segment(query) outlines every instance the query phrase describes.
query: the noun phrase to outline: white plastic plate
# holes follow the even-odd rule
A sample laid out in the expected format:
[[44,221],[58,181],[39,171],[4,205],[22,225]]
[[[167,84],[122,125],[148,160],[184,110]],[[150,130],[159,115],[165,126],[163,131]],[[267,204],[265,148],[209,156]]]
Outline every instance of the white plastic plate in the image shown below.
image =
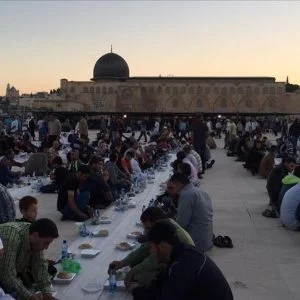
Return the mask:
[[91,293],[95,293],[101,290],[101,285],[97,283],[92,283],[88,284],[82,287],[82,289],[86,292]]
[[93,249],[85,249],[81,251],[81,255],[82,257],[91,258],[96,256],[102,251],[98,249],[99,250]]

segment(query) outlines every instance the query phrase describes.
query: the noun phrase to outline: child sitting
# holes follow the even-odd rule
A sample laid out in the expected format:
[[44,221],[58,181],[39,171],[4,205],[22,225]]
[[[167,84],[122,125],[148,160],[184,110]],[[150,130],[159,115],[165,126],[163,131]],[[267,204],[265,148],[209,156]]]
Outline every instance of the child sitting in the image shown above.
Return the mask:
[[35,198],[31,196],[25,196],[19,200],[19,208],[21,213],[23,217],[20,219],[15,220],[18,222],[25,222],[32,223],[37,219],[38,209],[38,200]]

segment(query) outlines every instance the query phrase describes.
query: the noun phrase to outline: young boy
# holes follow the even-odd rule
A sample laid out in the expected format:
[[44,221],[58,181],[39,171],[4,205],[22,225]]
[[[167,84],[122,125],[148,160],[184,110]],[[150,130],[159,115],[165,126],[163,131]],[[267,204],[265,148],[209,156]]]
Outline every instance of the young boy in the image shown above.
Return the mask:
[[38,209],[38,200],[35,198],[31,196],[25,196],[19,200],[19,207],[20,211],[23,216],[21,219],[18,219],[15,221],[20,222],[25,222],[32,223],[37,219]]

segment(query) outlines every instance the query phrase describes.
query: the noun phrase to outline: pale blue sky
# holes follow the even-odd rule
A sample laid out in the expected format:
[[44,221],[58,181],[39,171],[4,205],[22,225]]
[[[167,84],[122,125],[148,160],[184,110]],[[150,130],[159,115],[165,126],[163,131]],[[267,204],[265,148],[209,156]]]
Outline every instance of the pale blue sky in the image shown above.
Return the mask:
[[129,65],[131,76],[146,75],[154,76],[172,74],[176,76],[275,76],[278,81],[284,81],[288,74],[291,81],[300,83],[300,60],[299,56],[300,40],[300,2],[296,1],[248,1],[157,1],[153,2],[141,1],[18,1],[0,1],[0,35],[1,47],[0,64],[1,68],[0,85],[0,95],[4,93],[8,81],[23,92],[34,92],[58,87],[60,78],[72,80],[87,80],[91,79],[94,64],[99,57],[109,51],[112,43],[114,51],[125,58]]

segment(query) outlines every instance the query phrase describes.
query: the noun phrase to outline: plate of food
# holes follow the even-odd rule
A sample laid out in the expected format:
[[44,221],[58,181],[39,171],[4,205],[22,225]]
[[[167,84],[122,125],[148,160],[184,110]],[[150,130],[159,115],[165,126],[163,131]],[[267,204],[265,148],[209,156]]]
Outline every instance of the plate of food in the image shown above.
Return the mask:
[[112,223],[112,219],[108,217],[101,217],[99,220],[99,224],[111,224]]
[[143,233],[139,231],[134,231],[130,233],[127,235],[128,238],[135,239],[142,235],[143,235]]
[[70,273],[62,271],[63,272],[58,272],[54,278],[54,281],[58,283],[68,283],[72,281],[76,275],[76,273]]
[[93,236],[98,237],[107,237],[109,235],[109,231],[106,229],[102,229],[100,230],[94,230],[92,233]]
[[78,248],[81,249],[92,249],[93,247],[91,244],[87,243],[84,243],[80,244]]
[[120,243],[116,246],[118,250],[119,249],[125,251],[127,251],[133,249],[136,245],[134,243],[122,242]]
[[98,249],[85,249],[81,251],[81,255],[82,257],[91,258],[96,256],[102,251]]

